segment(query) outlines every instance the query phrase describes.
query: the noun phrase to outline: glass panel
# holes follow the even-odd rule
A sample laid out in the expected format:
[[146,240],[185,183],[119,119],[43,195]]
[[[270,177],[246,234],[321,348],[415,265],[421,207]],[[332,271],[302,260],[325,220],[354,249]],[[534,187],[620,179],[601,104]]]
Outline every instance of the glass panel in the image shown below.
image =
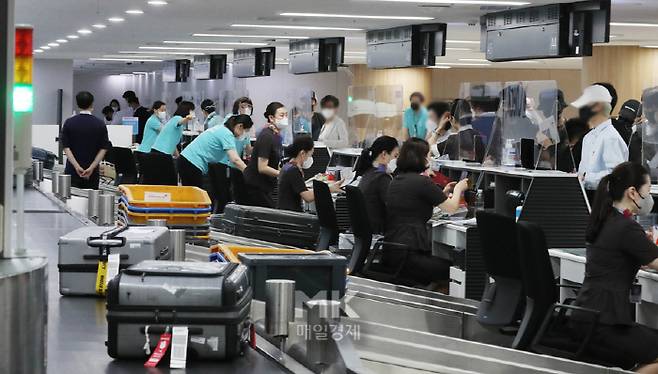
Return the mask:
[[310,89],[296,89],[288,92],[288,101],[289,111],[290,131],[291,135],[304,134],[312,134],[312,129],[311,121],[312,117],[312,103],[313,91]]
[[642,162],[650,171],[652,183],[658,182],[658,87],[653,87],[644,91],[642,97],[642,111],[644,120],[641,125],[642,143]]
[[403,101],[403,86],[349,86],[348,91],[348,128],[350,132],[350,145],[357,147],[368,147],[378,136],[387,135],[401,139],[402,129]]
[[483,162],[487,143],[492,139],[492,133],[500,100],[499,96],[504,85],[500,82],[465,82],[460,88],[460,99],[453,104],[453,119],[452,133],[457,135],[449,143],[459,151],[452,151],[451,159],[456,159],[468,161]]

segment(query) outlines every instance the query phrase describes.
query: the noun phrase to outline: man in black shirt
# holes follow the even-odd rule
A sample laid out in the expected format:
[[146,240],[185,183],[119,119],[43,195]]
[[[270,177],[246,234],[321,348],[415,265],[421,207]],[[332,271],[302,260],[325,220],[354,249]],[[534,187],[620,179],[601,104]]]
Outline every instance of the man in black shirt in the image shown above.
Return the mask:
[[138,134],[136,135],[135,142],[141,144],[143,138],[145,125],[151,115],[148,109],[142,106],[141,105],[137,97],[133,96],[126,99],[128,103],[129,107],[133,108],[133,116],[138,118]]
[[79,114],[66,120],[63,126],[60,138],[67,160],[65,172],[71,176],[71,185],[78,188],[93,189],[99,189],[99,175],[98,166],[108,150],[112,146],[109,140],[107,129],[103,122],[91,114],[94,98],[91,93],[83,91],[76,94],[76,102],[80,110]]

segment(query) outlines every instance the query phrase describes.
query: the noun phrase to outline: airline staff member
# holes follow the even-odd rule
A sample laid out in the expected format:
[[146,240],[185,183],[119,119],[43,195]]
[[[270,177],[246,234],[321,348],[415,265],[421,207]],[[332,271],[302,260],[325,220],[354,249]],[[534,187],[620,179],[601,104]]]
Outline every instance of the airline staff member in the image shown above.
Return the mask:
[[[248,197],[247,197],[243,172],[236,168],[235,164],[229,161],[227,166],[230,166],[229,173],[232,199],[238,204],[246,205],[248,201]],[[249,97],[240,97],[233,102],[232,113],[228,114],[224,120],[224,124],[232,116],[240,114],[244,115],[251,116],[253,112],[253,103]],[[241,138],[236,139],[236,151],[244,161],[252,152],[250,132],[246,132]]]
[[157,138],[152,147],[151,152],[170,155],[177,154],[177,146],[181,139],[184,128],[187,123],[195,118],[194,110],[195,108],[194,104],[188,101],[182,101],[179,105],[174,115],[164,126]]
[[[399,243],[421,250],[423,254],[411,254],[401,274],[405,278],[412,279],[424,284],[434,281],[448,279],[449,263],[432,255],[426,222],[432,217],[433,207],[437,206],[446,213],[453,214],[458,210],[460,198],[467,187],[467,180],[449,184],[443,189],[433,183],[431,179],[423,174],[429,167],[431,154],[429,144],[424,139],[412,138],[402,144],[397,163],[396,175],[390,183],[386,200],[387,216],[385,241]],[[403,259],[405,255],[394,249],[386,249],[384,253],[383,261],[386,266],[396,267]]]
[[[616,353],[600,359],[625,369],[634,369],[642,373],[658,373],[658,331],[634,322],[632,302],[640,302],[641,287],[634,284],[638,270],[643,266],[658,270],[658,247],[650,240],[642,227],[633,219],[633,215],[646,215],[651,213],[654,202],[650,192],[651,185],[648,171],[640,164],[625,162],[614,168],[610,174],[602,178],[598,187],[587,231],[586,269],[584,282],[574,305],[595,310],[600,313],[598,324],[591,339],[591,345],[603,348],[602,351]],[[587,330],[591,324],[588,322],[578,323],[579,320],[590,320],[586,313],[574,313],[572,317],[576,331]]]
[[[288,148],[288,153],[291,158],[283,167],[279,176],[277,209],[279,209],[302,212],[302,200],[308,203],[314,202],[314,195],[313,190],[306,187],[303,169],[309,169],[313,164],[313,160],[314,142],[310,134],[297,136]],[[337,182],[329,185],[331,192],[339,192],[341,182]]]
[[203,175],[207,175],[209,169],[208,164],[212,163],[216,163],[230,159],[240,170],[244,170],[246,166],[237,153],[235,149],[235,139],[240,137],[253,126],[253,122],[247,115],[238,115],[229,119],[225,126],[216,126],[204,132],[196,138],[182,151],[179,164],[179,172],[181,179],[183,185],[203,188]]
[[427,109],[423,107],[425,99],[421,92],[415,92],[410,95],[410,107],[405,110],[403,116],[403,139],[406,140],[415,137],[425,139],[427,134],[427,126],[428,114]]
[[204,130],[211,128],[225,121],[216,113],[216,109],[213,101],[209,99],[206,99],[201,102],[201,106],[202,112],[205,117],[204,122]]
[[395,138],[388,136],[381,136],[374,141],[371,147],[364,149],[358,160],[356,167],[356,176],[361,178],[359,182],[359,186],[364,196],[368,210],[369,219],[374,233],[382,234],[385,230],[386,203],[388,188],[393,178],[392,175],[396,168],[396,160],[399,154],[399,143]]
[[591,130],[583,137],[582,156],[578,169],[578,173],[587,190],[594,191],[602,178],[611,172],[614,167],[628,160],[628,147],[618,132],[613,126],[610,118],[612,97],[607,89],[600,85],[592,85],[585,89],[582,96],[570,105],[579,109],[581,119],[587,121]]
[[165,103],[161,101],[155,101],[151,109],[152,110],[152,114],[146,122],[142,141],[137,149],[137,152],[145,153],[149,153],[152,147],[163,127],[167,116]]
[[275,204],[271,195],[274,189],[279,173],[279,164],[281,160],[282,152],[282,132],[289,126],[288,119],[288,112],[285,106],[279,102],[272,102],[266,108],[264,115],[267,120],[267,126],[259,134],[253,149],[252,156],[247,167],[244,171],[245,184],[248,200],[247,205],[275,208]]

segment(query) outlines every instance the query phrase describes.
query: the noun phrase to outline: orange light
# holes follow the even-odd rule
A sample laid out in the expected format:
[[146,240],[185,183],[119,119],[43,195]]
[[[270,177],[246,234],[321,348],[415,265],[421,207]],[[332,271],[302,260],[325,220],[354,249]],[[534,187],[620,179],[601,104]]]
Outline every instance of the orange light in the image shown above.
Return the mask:
[[32,68],[33,62],[31,57],[16,57],[15,61],[14,70],[14,79],[16,84],[32,84]]

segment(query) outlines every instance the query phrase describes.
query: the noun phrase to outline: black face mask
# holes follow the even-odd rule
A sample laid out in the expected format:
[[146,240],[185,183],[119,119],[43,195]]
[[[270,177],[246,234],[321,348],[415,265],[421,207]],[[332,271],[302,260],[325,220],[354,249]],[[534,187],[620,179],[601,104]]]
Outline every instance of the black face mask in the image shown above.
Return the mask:
[[420,105],[419,104],[414,102],[415,103],[411,103],[411,106],[412,110],[417,111],[420,107]]
[[586,122],[590,122],[588,121],[596,114],[590,106],[586,106],[581,108],[580,107],[579,114],[580,119]]

